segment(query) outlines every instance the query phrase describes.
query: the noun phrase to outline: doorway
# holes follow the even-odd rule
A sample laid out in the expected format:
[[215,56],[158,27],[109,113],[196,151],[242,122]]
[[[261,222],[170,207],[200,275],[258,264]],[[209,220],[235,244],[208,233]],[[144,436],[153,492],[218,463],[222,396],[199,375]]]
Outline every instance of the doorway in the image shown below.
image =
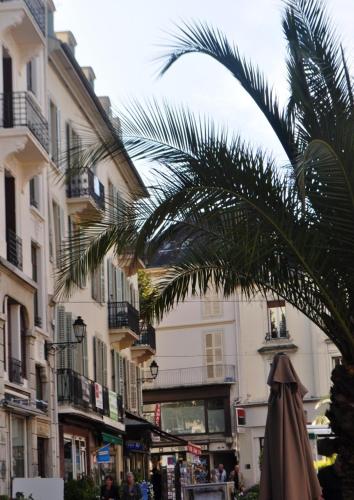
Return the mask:
[[4,97],[3,106],[3,119],[4,121],[3,126],[6,128],[10,128],[14,126],[13,119],[13,74],[12,59],[9,54],[8,50],[5,47],[3,50],[3,58],[2,62],[3,66],[3,99]]

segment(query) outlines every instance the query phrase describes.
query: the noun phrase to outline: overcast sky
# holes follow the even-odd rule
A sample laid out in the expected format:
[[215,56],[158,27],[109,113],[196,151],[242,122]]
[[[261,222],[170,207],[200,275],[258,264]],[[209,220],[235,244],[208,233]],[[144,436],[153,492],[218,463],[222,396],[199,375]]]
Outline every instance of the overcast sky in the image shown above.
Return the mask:
[[[285,47],[281,26],[282,0],[76,0],[56,0],[55,30],[72,30],[78,43],[76,55],[81,66],[92,65],[97,77],[95,87],[97,95],[108,95],[116,106],[130,98],[165,97],[171,102],[188,104],[195,112],[209,114],[217,121],[240,133],[245,139],[274,151],[280,161],[283,157],[282,150],[264,118],[253,103],[224,68],[205,56],[191,55],[181,59],[162,79],[156,79],[156,64],[154,60],[161,52],[159,44],[167,42],[170,38],[168,32],[174,29],[174,24],[184,20],[200,20],[209,22],[221,29],[237,44],[241,52],[252,59],[268,76],[269,81],[275,86],[282,101],[286,99]],[[354,22],[354,0],[324,0],[347,50],[348,56],[352,60],[354,52],[353,26]]]

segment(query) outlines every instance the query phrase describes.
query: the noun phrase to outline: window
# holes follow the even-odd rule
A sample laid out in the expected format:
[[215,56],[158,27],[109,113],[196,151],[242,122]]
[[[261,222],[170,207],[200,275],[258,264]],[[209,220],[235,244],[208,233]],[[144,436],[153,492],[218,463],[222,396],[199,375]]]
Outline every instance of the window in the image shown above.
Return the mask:
[[87,453],[86,438],[74,436],[66,435],[64,437],[64,480],[67,481],[71,479],[78,479],[86,475]]
[[26,66],[27,84],[27,90],[31,92],[35,95],[38,95],[38,90],[37,73],[38,59],[34,58],[28,62]]
[[32,277],[33,281],[37,284],[37,287],[34,294],[34,321],[36,326],[41,327],[42,325],[42,306],[41,302],[42,300],[40,282],[41,282],[40,277],[40,273],[39,266],[41,261],[40,256],[40,250],[35,243],[31,242],[31,253],[32,273]]
[[135,413],[139,412],[138,411],[138,392],[137,367],[134,362],[129,362],[130,378],[129,382],[131,383],[129,384],[130,390],[130,410]]
[[119,216],[120,209],[121,203],[121,195],[118,189],[113,185],[111,181],[109,181],[108,184],[108,199],[109,211],[111,215],[116,217]]
[[107,259],[107,268],[108,290],[108,295],[109,301],[114,302],[119,302],[123,301],[123,297],[124,295],[123,291],[125,278],[124,272],[118,267],[114,265],[112,259]]
[[60,145],[60,114],[58,109],[56,105],[50,100],[49,108],[50,107],[49,113],[50,123],[50,151],[53,162],[59,165]]
[[25,311],[24,307],[12,299],[8,298],[7,307],[7,342],[8,364],[8,372],[9,380],[14,383],[21,384],[26,376],[26,326]]
[[64,227],[63,229],[64,222],[63,211],[61,207],[57,203],[53,201],[52,205],[53,211],[54,240],[55,252],[55,263],[57,268],[61,267],[62,246],[62,242],[64,238]]
[[99,303],[104,303],[105,299],[105,293],[104,287],[105,289],[104,274],[104,267],[102,262],[95,271],[91,275],[91,293],[92,299]]
[[112,367],[112,390],[121,396],[122,396],[124,402],[124,359],[117,351],[113,350],[111,351]]
[[281,300],[275,300],[267,302],[268,313],[269,335],[268,333],[269,339],[286,338],[288,337],[285,312],[285,301]]
[[81,140],[79,135],[72,126],[71,122],[66,122],[66,146],[67,164],[68,168],[73,168],[77,167],[78,160],[81,150]]
[[205,411],[204,400],[196,400],[194,401],[189,401],[165,403],[161,403],[161,424],[164,431],[174,434],[201,434],[206,432]]
[[39,176],[36,176],[31,179],[29,183],[30,195],[30,206],[34,207],[38,209],[39,209],[39,205],[40,185],[40,180]]
[[93,338],[94,362],[94,377],[96,382],[104,386],[107,386],[107,365],[108,361],[107,354],[107,346],[103,341],[96,337]]
[[203,297],[202,308],[202,314],[203,318],[220,317],[222,314],[222,302],[219,296],[216,292],[210,291]]
[[342,365],[342,357],[340,356],[332,356],[332,370],[337,367],[337,366]]
[[22,478],[27,476],[26,465],[26,457],[27,451],[26,440],[26,436],[25,419],[17,416],[11,415],[11,446],[12,468],[12,476]]
[[205,350],[207,379],[220,378],[224,378],[224,371],[223,360],[224,356],[223,349],[223,331],[219,331],[215,332],[205,333]]
[[36,400],[39,401],[43,401],[44,399],[44,391],[42,379],[42,370],[41,366],[37,365],[36,365],[35,369],[36,377]]
[[225,420],[224,399],[214,399],[206,401],[207,405],[208,431],[210,433],[225,433]]

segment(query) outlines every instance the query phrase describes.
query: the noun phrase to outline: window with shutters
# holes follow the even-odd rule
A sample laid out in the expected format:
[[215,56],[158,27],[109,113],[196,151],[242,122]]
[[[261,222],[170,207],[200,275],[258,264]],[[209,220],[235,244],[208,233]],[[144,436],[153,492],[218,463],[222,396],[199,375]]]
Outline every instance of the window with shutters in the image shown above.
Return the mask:
[[107,346],[102,340],[97,337],[93,337],[94,357],[94,377],[96,382],[104,386],[107,386],[108,379],[107,374],[107,365],[108,361],[107,352]]
[[57,268],[61,268],[62,243],[64,236],[64,228],[63,211],[59,205],[53,200],[52,207],[53,218],[54,236],[55,258],[55,263]]
[[285,300],[273,300],[267,302],[268,316],[269,328],[269,332],[267,340],[281,338],[287,338],[288,334],[286,321]]
[[113,261],[109,258],[107,261],[107,268],[108,290],[108,300],[111,302],[119,302],[123,301],[123,282],[124,274],[122,270],[118,267],[114,265]]
[[60,143],[60,115],[59,111],[57,107],[52,100],[50,100],[49,107],[50,129],[50,152],[52,161],[59,167]]
[[121,196],[119,191],[110,180],[108,183],[108,195],[109,201],[108,199],[109,211],[111,216],[118,217],[119,215],[120,208],[121,202],[120,204]]
[[223,365],[224,358],[223,339],[224,335],[222,331],[217,331],[213,332],[204,332],[205,348],[205,352],[206,366],[207,378],[211,379],[218,378],[223,378],[224,374]]
[[112,378],[112,390],[118,394],[123,397],[123,405],[124,403],[124,359],[116,350],[111,350],[111,356]]
[[105,302],[105,291],[104,270],[104,266],[102,262],[95,271],[91,275],[91,293],[92,299],[101,304]]
[[71,122],[66,122],[65,128],[66,140],[66,160],[68,168],[73,168],[77,167],[78,162],[78,158],[81,154],[82,142],[79,135],[73,127]]
[[143,371],[140,367],[136,367],[137,385],[137,407],[138,413],[142,415],[143,413],[143,391],[142,393],[143,387],[143,382],[142,384],[143,376]]
[[131,408],[130,399],[131,394],[130,389],[130,362],[125,358],[123,358],[124,381],[124,400],[126,408],[130,409]]
[[[66,312],[64,306],[57,306],[56,317],[56,334],[57,342],[70,342],[74,340],[73,327],[73,321],[71,312]],[[62,369],[74,369],[73,356],[73,349],[64,349],[59,351],[58,358],[58,367]]]
[[137,368],[135,364],[131,362],[129,362],[130,378],[130,385],[129,383],[130,391],[130,410],[135,413],[139,412],[138,411],[138,393],[137,372]]
[[220,317],[223,311],[222,308],[222,301],[218,294],[212,291],[208,291],[206,295],[202,298],[202,314],[203,318],[209,318]]

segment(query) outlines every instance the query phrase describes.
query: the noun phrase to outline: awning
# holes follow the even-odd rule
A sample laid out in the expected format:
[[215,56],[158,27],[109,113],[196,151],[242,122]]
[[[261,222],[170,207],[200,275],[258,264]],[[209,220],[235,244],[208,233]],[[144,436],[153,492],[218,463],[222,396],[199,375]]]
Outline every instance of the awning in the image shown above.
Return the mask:
[[178,443],[178,444],[188,446],[188,441],[164,431],[144,418],[136,416],[136,415],[126,412],[126,415],[130,415],[125,418],[125,423],[127,434],[130,430],[134,431],[139,430],[148,430],[171,442]]
[[103,442],[106,443],[114,444],[119,445],[123,445],[123,441],[122,437],[113,435],[105,432],[103,432],[101,433]]

